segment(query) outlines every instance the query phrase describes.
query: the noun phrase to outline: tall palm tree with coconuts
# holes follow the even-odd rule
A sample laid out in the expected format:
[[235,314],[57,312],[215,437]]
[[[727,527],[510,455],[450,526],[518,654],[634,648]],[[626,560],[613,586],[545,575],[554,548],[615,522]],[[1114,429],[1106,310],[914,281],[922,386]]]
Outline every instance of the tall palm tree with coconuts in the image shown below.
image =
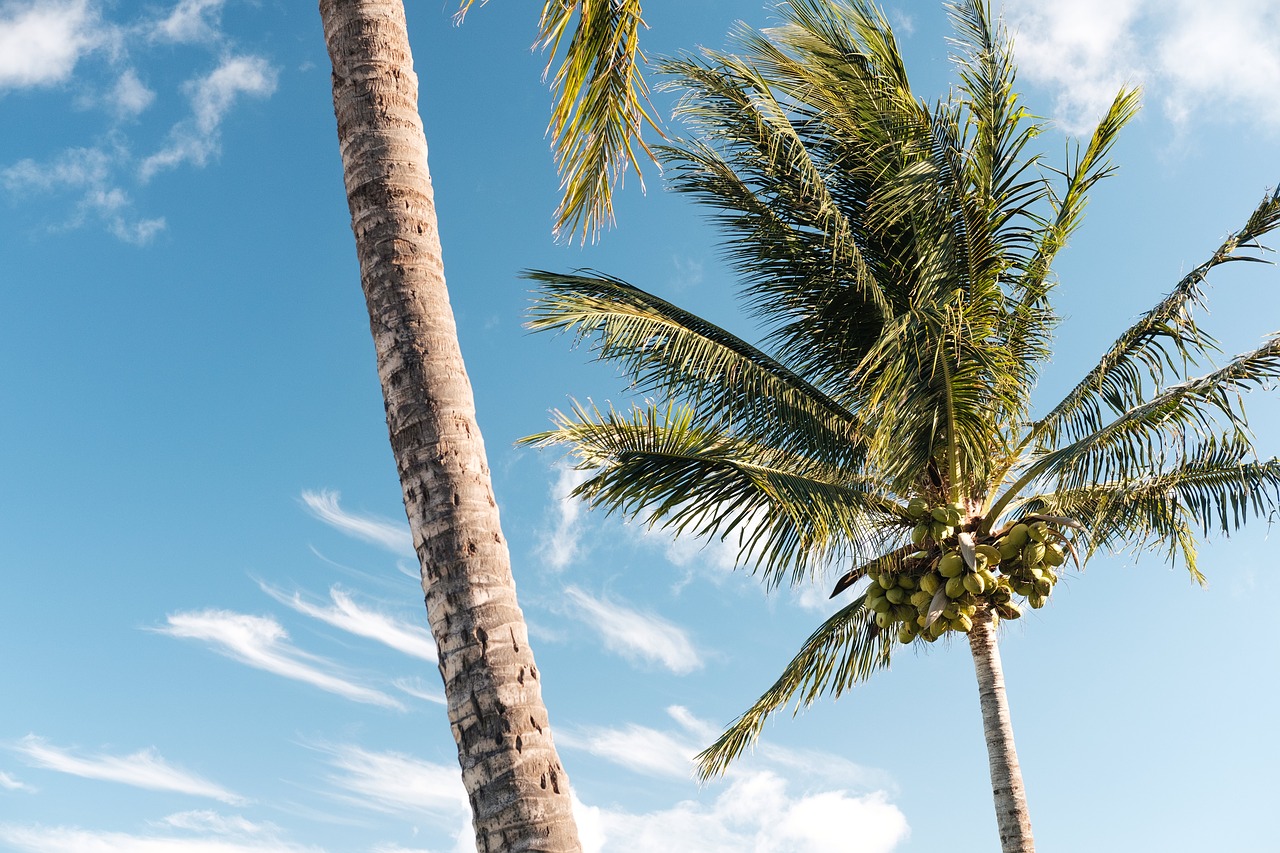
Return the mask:
[[748,310],[763,326],[759,347],[623,280],[592,273],[529,272],[540,283],[529,325],[591,342],[597,359],[616,364],[646,401],[627,410],[576,405],[530,443],[567,447],[590,476],[575,493],[596,506],[683,534],[737,539],[740,564],[752,566],[769,586],[807,581],[829,565],[842,568],[835,590],[857,593],[814,632],[774,684],[697,759],[704,778],[719,774],[758,738],[766,717],[783,706],[840,694],[889,664],[896,650],[964,636],[974,659],[1002,850],[1031,852],[1034,844],[998,654],[997,625],[1045,604],[1060,576],[1101,550],[1155,549],[1203,580],[1196,559],[1199,535],[1233,530],[1280,507],[1280,461],[1257,459],[1245,423],[1242,393],[1280,378],[1280,336],[1215,368],[1216,343],[1193,318],[1212,270],[1235,261],[1259,260],[1260,239],[1280,224],[1280,191],[1267,195],[1239,230],[1122,335],[1061,401],[1033,409],[1032,390],[1050,351],[1054,327],[1052,263],[1081,221],[1087,195],[1110,170],[1108,151],[1137,108],[1137,92],[1120,90],[1090,138],[1052,168],[1030,149],[1041,128],[1015,94],[1011,41],[984,0],[964,0],[950,7],[958,81],[951,95],[931,105],[913,95],[890,26],[869,0],[789,0],[779,28],[741,34],[738,54],[709,51],[663,63],[691,137],[657,149],[672,186],[712,208]]

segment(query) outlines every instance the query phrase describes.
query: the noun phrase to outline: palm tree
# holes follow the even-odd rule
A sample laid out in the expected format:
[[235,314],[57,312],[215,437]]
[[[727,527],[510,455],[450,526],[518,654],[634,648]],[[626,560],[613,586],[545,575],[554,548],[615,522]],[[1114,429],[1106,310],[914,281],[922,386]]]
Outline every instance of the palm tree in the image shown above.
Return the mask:
[[[437,644],[448,709],[480,851],[580,851],[566,776],[554,747],[524,620],[517,602],[509,554],[501,529],[483,444],[446,289],[424,134],[417,108],[417,86],[401,0],[320,0],[319,7],[333,70],[333,95],[344,175],[391,440],[422,576],[428,619]],[[610,190],[634,158],[632,148],[645,115],[634,40],[641,25],[638,2],[547,0],[542,17],[542,37],[553,51],[574,20],[577,24],[554,83],[558,97],[552,124],[566,192],[559,214],[561,226],[593,233],[610,215]]]
[[754,567],[768,586],[800,582],[839,566],[834,595],[867,579],[851,600],[817,629],[774,684],[698,758],[703,778],[716,775],[755,741],[772,711],[840,694],[889,664],[896,649],[965,634],[974,660],[1002,850],[1033,851],[1031,827],[1013,739],[997,643],[997,624],[1045,603],[1069,560],[1081,565],[1100,549],[1155,549],[1183,562],[1197,580],[1197,533],[1227,532],[1280,506],[1280,462],[1255,458],[1239,393],[1280,378],[1280,336],[1197,377],[1217,346],[1193,319],[1210,271],[1234,260],[1257,260],[1258,239],[1280,224],[1280,192],[1266,196],[1242,228],[1120,337],[1066,397],[1048,409],[1033,408],[1031,393],[1054,332],[1052,261],[1079,224],[1090,189],[1109,172],[1108,151],[1138,105],[1135,91],[1121,90],[1091,136],[1059,169],[1046,169],[1029,147],[1042,128],[1018,101],[1009,38],[982,0],[964,0],[951,8],[958,82],[953,94],[931,106],[913,96],[890,26],[869,0],[790,0],[780,28],[741,32],[739,54],[712,52],[665,62],[660,69],[683,94],[679,110],[696,137],[657,149],[674,188],[713,208],[749,310],[764,328],[760,347],[622,280],[595,273],[529,272],[541,284],[529,325],[593,342],[595,358],[617,364],[646,402],[623,410],[576,405],[530,443],[567,447],[590,476],[576,495],[611,512],[696,537],[736,537],[740,564]]

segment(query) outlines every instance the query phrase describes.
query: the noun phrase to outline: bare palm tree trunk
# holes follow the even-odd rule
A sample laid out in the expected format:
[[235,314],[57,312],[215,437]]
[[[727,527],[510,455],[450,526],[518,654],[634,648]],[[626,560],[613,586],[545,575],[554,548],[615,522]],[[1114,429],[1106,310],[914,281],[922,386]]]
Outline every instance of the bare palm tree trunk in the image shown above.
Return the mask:
[[999,834],[1003,853],[1034,853],[1034,843],[1020,768],[1017,759],[994,622],[989,607],[982,605],[975,616],[973,628],[968,635],[975,667]]
[[401,0],[320,0],[319,7],[333,70],[333,94],[345,182],[386,409],[387,422],[422,575],[428,618],[438,648],[450,719],[481,853],[580,851],[567,780],[553,745],[539,679],[516,598],[508,549],[502,534],[469,381],[465,372],[445,284],[424,132],[417,110],[417,89]]

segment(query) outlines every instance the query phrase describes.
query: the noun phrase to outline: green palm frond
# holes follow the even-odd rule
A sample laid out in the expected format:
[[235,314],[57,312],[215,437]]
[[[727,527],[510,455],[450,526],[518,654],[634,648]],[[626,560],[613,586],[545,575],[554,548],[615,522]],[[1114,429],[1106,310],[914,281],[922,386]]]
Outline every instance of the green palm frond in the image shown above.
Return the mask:
[[769,715],[795,699],[797,712],[825,694],[838,697],[854,685],[865,680],[877,670],[889,666],[893,643],[891,635],[876,626],[871,612],[864,608],[865,594],[835,613],[812,634],[778,679],[749,710],[731,724],[715,743],[697,756],[698,774],[703,780],[722,774],[732,762],[756,742]]
[[584,241],[613,220],[612,192],[630,165],[640,172],[637,148],[652,159],[652,153],[640,135],[646,124],[662,135],[648,108],[648,90],[639,69],[643,59],[638,46],[639,31],[644,27],[639,0],[545,0],[540,23],[540,46],[555,57],[574,17],[577,22],[551,83],[554,99],[549,129],[565,195],[556,212],[556,233],[581,236]]
[[1009,266],[1025,267],[1036,244],[1035,232],[1026,214],[1048,194],[1048,185],[1035,171],[1041,157],[1026,154],[1026,147],[1042,130],[1019,104],[1013,86],[1015,79],[1011,41],[992,20],[988,3],[969,1],[951,6],[951,15],[958,34],[955,44],[959,50],[956,59],[961,80],[962,101],[967,108],[972,145],[963,145],[973,198],[980,203],[985,229]]
[[[853,224],[828,190],[823,164],[816,162],[787,108],[780,104],[767,80],[744,60],[708,51],[702,61],[691,58],[667,61],[657,68],[661,74],[677,77],[683,94],[675,113],[700,132],[705,142],[661,147],[658,152],[666,168],[673,168],[671,187],[767,227],[776,216],[784,225],[769,243],[753,247],[734,245],[730,251],[739,268],[764,285],[780,283],[758,266],[763,260],[775,273],[781,265],[787,278],[794,278],[795,251],[787,252],[786,237],[797,237],[806,245],[790,247],[814,254],[825,290],[831,286],[831,271],[838,268],[849,278],[841,283],[856,289],[856,296],[882,318],[889,313],[888,298],[853,235]],[[769,212],[760,211],[760,201],[767,201]],[[784,253],[781,259],[773,254],[780,248]],[[741,256],[732,250],[746,249]]]
[[1219,533],[1227,536],[1243,527],[1251,517],[1273,522],[1280,511],[1280,460],[1255,461],[1251,442],[1242,433],[1211,438],[1189,452],[1178,464],[1149,475],[1091,484],[1080,488],[1031,498],[1021,508],[1028,512],[1044,512],[1071,517],[1082,522],[1089,555],[1102,549],[1113,551],[1163,549],[1170,559],[1180,554],[1196,582],[1206,582],[1196,565],[1194,532],[1197,527],[1201,536]]
[[1105,426],[1056,451],[1046,454],[1030,466],[1036,474],[1053,478],[1061,490],[1079,489],[1090,483],[1140,477],[1164,464],[1170,453],[1177,454],[1189,439],[1205,439],[1224,432],[1246,433],[1248,428],[1240,394],[1253,388],[1270,386],[1280,379],[1280,335],[1274,335],[1261,346],[1237,357],[1221,369],[1159,391],[1148,401],[1136,405]]
[[762,442],[779,450],[801,452],[856,469],[864,452],[863,426],[856,417],[790,369],[729,332],[619,279],[600,275],[570,275],[528,270],[525,277],[543,283],[530,310],[529,329],[570,332],[578,342],[594,338],[596,359],[618,364],[640,394],[656,393],[667,399],[684,400],[710,421],[746,440]]
[[700,426],[691,407],[634,409],[630,413],[604,412],[575,405],[569,414],[557,413],[555,428],[522,440],[536,446],[564,446],[576,456],[582,469],[594,472],[573,494],[594,506],[681,534],[723,540],[736,535],[740,561],[758,571],[770,587],[789,579],[792,584],[833,562],[866,561],[905,531],[907,525],[900,506],[882,491],[879,480],[849,475],[846,471]]
[[1078,439],[1101,428],[1107,411],[1122,412],[1141,402],[1144,390],[1152,383],[1160,384],[1170,372],[1179,377],[1187,367],[1218,351],[1216,343],[1194,320],[1193,309],[1203,302],[1205,277],[1216,267],[1229,262],[1261,260],[1256,253],[1266,250],[1259,240],[1280,225],[1280,189],[1275,190],[1258,205],[1242,228],[1227,238],[1211,257],[1183,278],[1172,292],[1130,327],[1116,341],[1098,363],[1032,430],[1032,437],[1051,447],[1063,438]]
[[1070,153],[1067,165],[1060,173],[1064,181],[1063,191],[1052,198],[1053,216],[1044,222],[1037,239],[1035,252],[1028,264],[1013,277],[1010,288],[1012,299],[1005,315],[1005,330],[1002,334],[1019,369],[1019,386],[1028,390],[1033,386],[1038,365],[1049,357],[1051,335],[1058,318],[1046,301],[1054,282],[1050,274],[1053,261],[1081,221],[1090,191],[1094,185],[1114,172],[1108,158],[1120,132],[1137,113],[1140,103],[1140,92],[1135,89],[1121,89],[1098,124],[1082,152],[1078,147]]
[[[639,49],[639,32],[645,28],[640,0],[544,0],[536,46],[551,55],[544,76],[551,75],[553,105],[548,129],[564,195],[556,211],[555,231],[558,236],[592,238],[613,222],[613,192],[633,166],[643,186],[638,151],[653,161],[654,154],[641,136],[647,125],[660,137],[664,135],[649,104],[648,87],[640,70],[645,60]],[[459,24],[477,0],[461,0],[453,19]],[[553,76],[550,71],[558,57],[560,63]]]

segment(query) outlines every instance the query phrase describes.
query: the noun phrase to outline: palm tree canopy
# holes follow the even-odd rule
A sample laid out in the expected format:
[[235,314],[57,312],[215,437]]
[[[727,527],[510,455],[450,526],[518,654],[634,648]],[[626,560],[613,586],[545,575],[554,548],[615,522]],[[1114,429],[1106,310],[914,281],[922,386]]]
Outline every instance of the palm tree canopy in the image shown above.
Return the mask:
[[[1280,191],[1268,194],[1238,231],[1125,332],[1059,403],[1033,409],[1031,396],[1054,331],[1052,262],[1080,223],[1090,190],[1111,171],[1108,152],[1139,104],[1136,90],[1121,90],[1089,139],[1069,149],[1067,163],[1049,167],[1031,145],[1044,128],[1019,102],[1009,39],[983,0],[965,0],[950,7],[957,81],[951,95],[930,105],[913,94],[890,25],[868,0],[790,0],[776,29],[738,31],[736,54],[707,50],[660,64],[691,137],[656,149],[672,186],[711,208],[747,309],[763,329],[754,345],[629,283],[597,273],[528,272],[540,285],[529,326],[568,333],[621,370],[648,401],[627,411],[576,406],[530,443],[567,446],[591,475],[576,494],[609,511],[703,537],[738,537],[740,564],[756,568],[767,583],[798,582],[833,564],[843,572],[838,592],[864,577],[911,577],[908,592],[951,551],[972,571],[1032,525],[1037,561],[1069,553],[1080,563],[1101,548],[1154,549],[1183,562],[1197,580],[1196,539],[1273,514],[1280,504],[1280,461],[1256,458],[1240,394],[1280,378],[1280,336],[1215,368],[1216,343],[1194,320],[1210,272],[1227,262],[1261,260],[1261,238],[1280,224]],[[716,773],[753,741],[767,715],[794,698],[802,706],[828,691],[837,695],[888,662],[893,644],[873,584],[817,630],[777,683],[702,757],[704,773]],[[1012,586],[1049,583],[1024,553],[1003,559],[1028,574]],[[920,622],[933,626],[946,599],[920,595]],[[902,642],[937,639],[907,623]],[[1046,593],[1022,591],[1036,607]]]

